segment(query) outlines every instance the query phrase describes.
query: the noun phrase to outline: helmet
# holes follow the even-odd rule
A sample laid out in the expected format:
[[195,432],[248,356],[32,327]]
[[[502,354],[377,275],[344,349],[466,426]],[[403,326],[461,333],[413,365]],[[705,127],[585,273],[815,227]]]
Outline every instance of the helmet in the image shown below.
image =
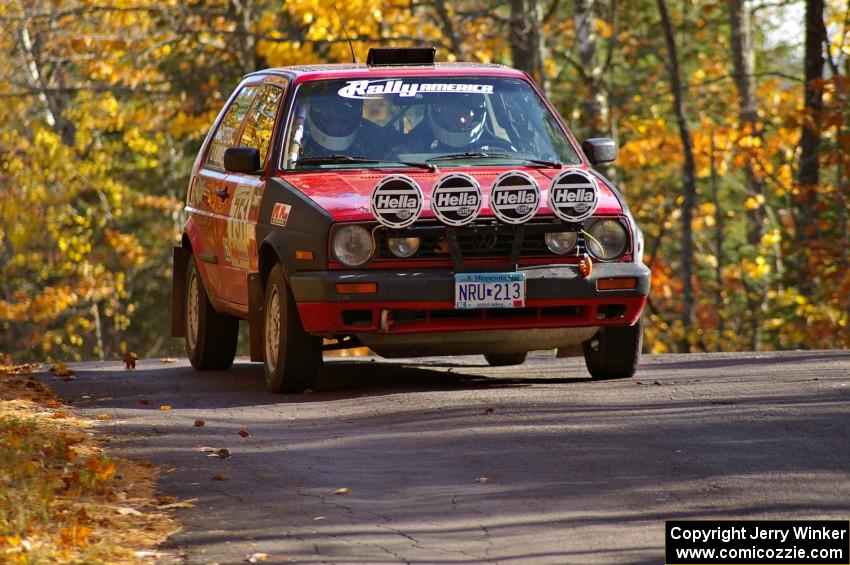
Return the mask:
[[458,148],[473,143],[479,139],[483,133],[486,114],[486,107],[484,97],[478,94],[443,94],[436,103],[428,104],[428,118],[435,137],[442,143],[451,147]]
[[346,98],[323,93],[317,93],[309,98],[309,109],[307,115],[307,123],[310,135],[317,143],[326,149],[333,151],[341,151],[350,147],[361,124],[363,102],[359,100]]

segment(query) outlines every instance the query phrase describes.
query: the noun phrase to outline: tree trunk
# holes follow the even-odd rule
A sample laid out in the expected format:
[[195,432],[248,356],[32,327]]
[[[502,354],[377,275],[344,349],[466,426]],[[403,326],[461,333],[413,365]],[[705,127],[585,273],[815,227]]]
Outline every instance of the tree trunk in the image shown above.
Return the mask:
[[458,60],[463,60],[463,53],[462,44],[459,38],[453,21],[448,11],[448,9],[444,0],[430,0],[433,7],[441,30],[447,39],[452,53]]
[[716,264],[715,271],[716,280],[715,293],[715,307],[717,315],[718,350],[723,351],[725,328],[725,303],[723,295],[723,269],[725,265],[725,259],[723,247],[725,224],[725,213],[722,209],[719,197],[719,183],[716,158],[715,136],[712,130],[710,147],[711,169],[711,177],[712,199],[714,206],[715,232],[714,230]]
[[694,319],[694,304],[692,280],[693,266],[693,246],[692,219],[696,193],[695,180],[695,162],[690,128],[686,117],[677,47],[665,0],[656,0],[661,18],[669,61],[667,66],[669,71],[671,88],[674,96],[674,108],[684,155],[684,161],[682,171],[682,181],[683,197],[681,219],[681,247],[680,254],[682,285],[682,305],[681,320],[685,333],[681,343],[682,352],[690,350],[687,336]]
[[805,250],[809,245],[808,239],[813,236],[817,199],[817,186],[819,182],[820,114],[823,107],[822,90],[816,81],[823,79],[824,62],[823,49],[826,38],[823,20],[824,5],[823,0],[806,0],[805,28],[806,32],[805,49],[805,101],[806,119],[803,123],[800,144],[801,150],[798,171],[799,194],[797,198],[796,243],[800,259],[797,263],[798,281],[798,290],[803,296],[810,297],[814,290],[810,272],[801,261],[805,258]]
[[582,102],[583,124],[590,137],[598,137],[603,135],[607,121],[607,99],[601,88],[602,66],[597,56],[598,38],[595,28],[595,21],[594,8],[597,0],[575,0],[574,14],[575,39],[577,46],[578,60],[585,73],[586,78],[585,82],[586,94]]
[[509,37],[513,66],[529,74],[544,92],[548,89],[543,63],[544,54],[543,39],[541,32],[542,20],[539,0],[511,0],[511,11]]
[[[761,137],[754,77],[754,57],[749,14],[745,0],[727,0],[730,28],[730,39],[734,72],[734,78],[738,94],[739,133],[743,136]],[[752,318],[752,330],[750,334],[750,348],[755,351],[760,350],[761,334],[760,312],[762,303],[759,293],[747,296],[748,309]],[[747,229],[748,243],[757,250],[764,233],[764,211],[760,206],[747,211],[748,225]],[[764,185],[754,172],[751,156],[748,151],[744,171],[748,196],[758,198],[763,197]]]
[[252,0],[231,0],[231,6],[234,12],[236,28],[238,32],[237,37],[241,38],[241,45],[239,45],[239,59],[244,73],[249,73],[258,70],[256,50],[256,40],[253,30],[253,20],[255,16],[253,2]]

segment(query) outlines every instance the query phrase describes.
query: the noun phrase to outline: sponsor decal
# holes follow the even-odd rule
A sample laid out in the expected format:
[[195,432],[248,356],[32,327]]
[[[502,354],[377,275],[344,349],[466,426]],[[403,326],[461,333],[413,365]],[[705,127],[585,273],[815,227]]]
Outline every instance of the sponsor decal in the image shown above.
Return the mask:
[[235,267],[248,269],[249,265],[248,252],[248,244],[250,240],[255,240],[255,227],[250,224],[248,218],[255,191],[254,187],[247,185],[238,185],[234,191],[227,222],[227,237],[223,239],[225,261]]
[[362,80],[350,81],[338,91],[338,96],[354,99],[362,99],[379,98],[385,95],[396,95],[402,97],[413,97],[419,94],[436,93],[487,94],[493,94],[493,86],[486,84],[462,83],[438,83],[410,82],[400,79],[384,79],[380,80]]
[[285,227],[287,223],[291,208],[290,204],[276,203],[273,208],[271,216],[270,223],[278,226]]
[[408,227],[418,219],[422,211],[423,195],[421,188],[414,180],[404,175],[390,175],[381,180],[373,189],[370,202],[370,208],[373,215],[382,225],[396,229]]
[[490,191],[489,198],[490,208],[496,217],[507,224],[518,224],[526,222],[535,215],[540,205],[540,189],[533,177],[521,171],[508,171],[497,178]]
[[598,204],[599,189],[595,179],[591,174],[581,170],[569,170],[561,173],[553,179],[548,196],[548,205],[557,217],[567,222],[580,222],[591,216],[595,211]]
[[246,270],[250,268],[249,251],[247,242],[228,238],[224,238],[223,243],[224,261],[232,266]]
[[442,177],[435,186],[432,192],[430,201],[431,209],[436,217],[445,224],[452,226],[462,226],[474,220],[479,214],[482,204],[482,195],[479,183],[471,176],[461,173],[453,173]]

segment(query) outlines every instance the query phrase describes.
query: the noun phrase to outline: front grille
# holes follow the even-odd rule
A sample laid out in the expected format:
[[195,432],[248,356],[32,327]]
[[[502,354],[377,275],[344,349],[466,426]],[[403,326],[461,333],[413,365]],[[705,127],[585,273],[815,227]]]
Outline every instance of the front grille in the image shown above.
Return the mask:
[[[518,226],[490,223],[457,228],[453,228],[457,238],[458,248],[463,259],[510,258]],[[376,234],[377,251],[376,258],[381,259],[398,260],[389,250],[387,239],[393,237],[421,237],[420,249],[412,258],[425,259],[442,259],[451,258],[448,230],[445,226],[435,223],[430,225],[426,224],[403,230],[377,229]],[[545,233],[553,230],[553,224],[530,224],[524,224],[524,233],[519,255],[523,257],[557,257],[546,248]],[[568,255],[583,254],[585,249],[584,236],[579,233],[577,247]],[[564,224],[560,229],[568,229]]]

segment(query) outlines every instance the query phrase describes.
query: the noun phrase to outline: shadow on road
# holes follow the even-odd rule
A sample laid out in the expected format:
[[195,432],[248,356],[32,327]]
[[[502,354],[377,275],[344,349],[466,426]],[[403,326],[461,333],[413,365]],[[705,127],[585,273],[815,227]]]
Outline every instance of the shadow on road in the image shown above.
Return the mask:
[[303,393],[273,394],[266,391],[262,365],[258,363],[238,362],[229,370],[200,372],[184,365],[157,364],[151,361],[139,366],[136,371],[104,370],[98,367],[76,369],[76,383],[53,383],[58,392],[73,399],[92,392],[101,398],[100,407],[124,407],[155,395],[191,394],[196,397],[201,394],[208,399],[210,408],[289,403],[324,402],[370,396],[380,396],[388,394],[453,390],[480,390],[530,386],[538,384],[563,384],[587,382],[589,378],[578,376],[542,376],[532,368],[519,377],[515,372],[500,374],[489,366],[426,360],[419,364],[370,359],[354,361],[329,360],[324,363],[317,388]]

